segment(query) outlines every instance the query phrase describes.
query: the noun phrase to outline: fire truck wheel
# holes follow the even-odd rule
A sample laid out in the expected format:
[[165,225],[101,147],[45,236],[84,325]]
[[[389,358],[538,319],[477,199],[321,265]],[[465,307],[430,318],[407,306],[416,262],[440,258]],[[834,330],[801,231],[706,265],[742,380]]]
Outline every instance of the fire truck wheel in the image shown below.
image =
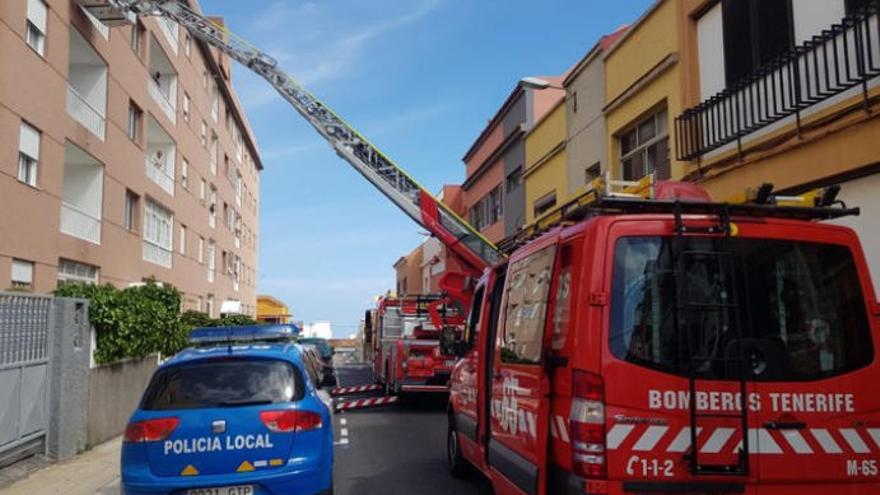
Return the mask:
[[470,468],[468,461],[463,457],[459,448],[457,433],[454,422],[453,417],[450,415],[449,422],[447,440],[447,458],[448,468],[452,476],[456,478],[462,478],[469,474]]

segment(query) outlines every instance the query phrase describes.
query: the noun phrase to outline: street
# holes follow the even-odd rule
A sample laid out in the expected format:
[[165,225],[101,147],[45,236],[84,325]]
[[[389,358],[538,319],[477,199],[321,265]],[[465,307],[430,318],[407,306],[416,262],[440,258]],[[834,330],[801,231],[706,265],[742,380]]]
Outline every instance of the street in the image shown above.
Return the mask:
[[[447,471],[445,461],[446,421],[444,400],[429,397],[423,400],[410,401],[406,404],[368,410],[346,412],[335,416],[335,436],[336,440],[334,485],[336,495],[389,495],[418,493],[426,495],[437,494],[490,494],[491,490],[488,484],[476,474],[465,480],[455,480]],[[370,369],[362,365],[349,365],[337,368],[340,386],[349,386],[373,383]]]

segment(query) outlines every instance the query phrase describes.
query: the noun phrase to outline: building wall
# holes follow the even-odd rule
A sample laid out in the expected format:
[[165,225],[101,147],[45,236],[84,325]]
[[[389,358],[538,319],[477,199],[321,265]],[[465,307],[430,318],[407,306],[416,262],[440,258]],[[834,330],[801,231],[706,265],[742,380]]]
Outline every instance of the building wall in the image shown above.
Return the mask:
[[[187,56],[183,30],[179,30],[177,55],[153,18],[142,19],[146,30],[142,35],[140,53],[132,51],[130,27],[111,28],[107,40],[71,0],[49,0],[45,59],[25,43],[27,1],[17,0],[0,2],[0,72],[17,76],[0,78],[0,135],[10,137],[0,142],[0,198],[5,211],[28,212],[24,215],[4,215],[0,220],[0,289],[9,287],[12,258],[31,261],[35,263],[33,290],[47,293],[55,288],[59,259],[64,258],[98,267],[100,281],[122,286],[153,276],[182,290],[186,309],[196,309],[201,296],[203,311],[209,294],[213,296],[215,317],[223,299],[241,300],[248,313],[254,314],[256,301],[259,177],[260,164],[245,117],[235,101],[222,96],[218,118],[212,119],[211,80],[217,81],[230,94],[231,86],[223,72],[217,72],[199,44],[193,40]],[[60,209],[64,193],[65,147],[75,146],[102,166],[100,245],[60,233]],[[105,140],[99,139],[68,114],[67,107],[71,28],[81,34],[107,66]],[[171,269],[145,261],[142,254],[145,198],[151,198],[173,213]],[[176,144],[173,196],[146,177],[146,131],[150,115]],[[176,121],[172,121],[148,92],[151,35],[177,70]],[[19,127],[24,120],[41,132],[37,186],[32,188],[18,180]],[[218,189],[217,226],[213,229],[208,226],[208,205],[199,198],[199,182],[203,178]],[[226,108],[241,121],[247,155],[238,161],[230,128],[225,127]],[[201,120],[205,119],[209,147],[211,132],[217,132],[220,151],[216,176],[209,171],[209,150],[200,143]],[[208,283],[206,252],[198,263],[198,237],[217,242],[215,282]],[[130,100],[143,110],[140,137],[132,142],[127,135],[127,119]],[[140,196],[134,231],[123,227],[126,189]],[[222,208],[224,201],[241,214],[240,247],[236,247],[235,234],[225,227]],[[244,191],[240,207],[236,202],[233,182],[224,175],[223,155],[241,172]],[[237,291],[232,275],[223,272],[221,251],[237,254],[241,259]],[[190,121],[183,120],[184,94],[190,95]],[[182,160],[188,160],[188,187],[182,186]],[[183,255],[180,251],[181,224],[186,226],[186,243]],[[228,67],[229,60],[219,60]]]
[[586,170],[598,162],[603,173],[607,165],[606,136],[606,125],[602,109],[605,104],[605,71],[600,52],[579,72],[569,80],[566,87],[570,96],[566,98],[565,106],[567,131],[566,152],[566,194],[571,197],[584,188],[586,184]]
[[531,224],[536,218],[534,208],[537,201],[555,193],[555,206],[564,203],[568,197],[566,144],[566,107],[563,99],[559,99],[557,104],[534,126],[525,139],[525,150],[527,167],[524,181],[525,187],[526,223]]
[[256,320],[260,322],[283,323],[290,323],[292,318],[290,310],[286,304],[271,296],[259,295],[257,298],[257,307]]
[[398,295],[419,294],[423,293],[422,280],[422,268],[423,254],[422,245],[420,244],[407,255],[400,258],[394,266],[396,273],[397,288],[396,291]]
[[[674,116],[678,115],[681,109],[682,81],[679,66],[679,45],[683,36],[679,31],[680,0],[658,0],[605,54],[605,111],[607,131],[606,139],[607,159],[612,176],[618,178],[622,177],[619,136],[640,119],[662,106],[667,107],[667,127],[670,133],[670,148],[673,142]],[[684,165],[675,160],[674,153],[670,152],[671,178],[681,177],[684,173]]]

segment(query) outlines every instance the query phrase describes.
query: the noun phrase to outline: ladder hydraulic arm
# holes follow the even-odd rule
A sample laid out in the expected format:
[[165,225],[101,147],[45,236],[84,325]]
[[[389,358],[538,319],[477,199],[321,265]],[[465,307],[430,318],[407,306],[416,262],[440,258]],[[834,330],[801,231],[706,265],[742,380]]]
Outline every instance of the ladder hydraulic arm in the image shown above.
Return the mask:
[[252,45],[175,0],[78,0],[81,5],[97,18],[109,25],[120,25],[139,15],[164,17],[176,21],[194,36],[215,47],[268,81],[331,146],[336,152],[410,217],[436,237],[465,264],[470,276],[479,276],[485,268],[492,266],[502,260],[503,256],[496,246],[486,239],[473,227],[436,198],[333,111],[277,66],[277,61]]

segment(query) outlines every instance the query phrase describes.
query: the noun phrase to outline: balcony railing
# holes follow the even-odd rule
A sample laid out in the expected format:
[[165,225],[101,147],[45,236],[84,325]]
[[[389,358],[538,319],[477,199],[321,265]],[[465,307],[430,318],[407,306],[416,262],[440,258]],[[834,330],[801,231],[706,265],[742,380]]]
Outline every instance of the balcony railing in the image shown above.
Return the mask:
[[102,141],[105,139],[106,120],[103,113],[95,108],[81,95],[77,91],[74,87],[68,85],[67,98],[67,110],[68,114],[89,130]]
[[853,13],[811,39],[781,55],[752,74],[698,105],[685,111],[675,119],[677,159],[692,160],[734,141],[741,150],[742,137],[792,116],[799,130],[803,111],[859,85],[864,101],[868,101],[868,81],[880,74],[880,0],[875,0],[865,9]]
[[60,230],[63,233],[75,237],[100,245],[101,239],[101,219],[73,205],[62,202],[61,207]]
[[168,268],[172,268],[172,250],[165,248],[145,239],[143,242],[143,260]]
[[152,98],[153,98],[173,124],[176,124],[176,112],[175,105],[170,101],[168,96],[153,79],[149,79],[148,86],[149,92]]
[[166,171],[164,163],[157,163],[147,157],[145,164],[147,177],[158,185],[167,193],[172,196],[174,195],[174,176]]

